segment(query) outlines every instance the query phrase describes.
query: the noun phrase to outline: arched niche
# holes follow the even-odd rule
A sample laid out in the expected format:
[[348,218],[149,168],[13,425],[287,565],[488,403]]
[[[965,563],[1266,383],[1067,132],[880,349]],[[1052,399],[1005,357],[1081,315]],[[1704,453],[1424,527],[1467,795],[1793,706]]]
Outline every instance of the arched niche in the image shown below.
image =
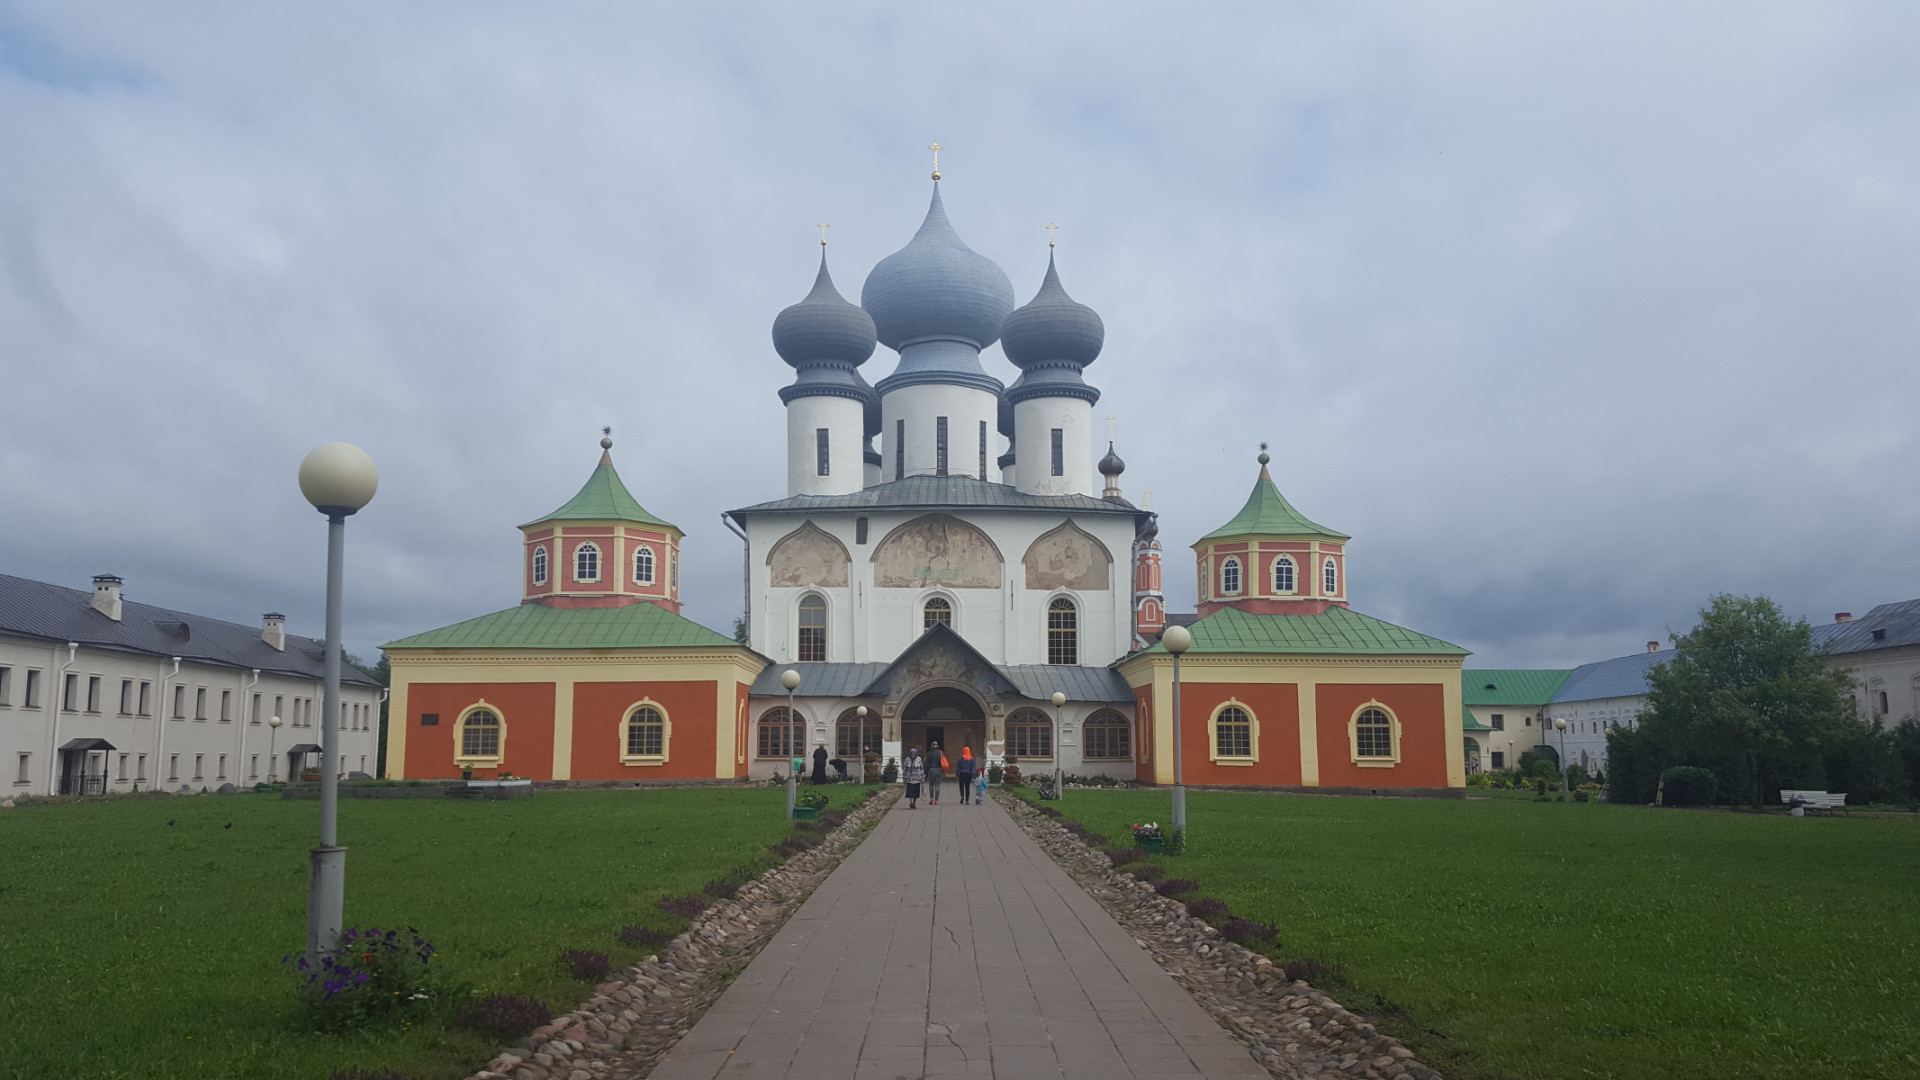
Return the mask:
[[841,542],[808,521],[776,543],[767,555],[770,587],[846,587],[849,582],[850,554]]
[[1026,588],[1033,590],[1067,589],[1077,591],[1104,591],[1110,587],[1113,561],[1111,555],[1101,542],[1069,521],[1042,535],[1028,549],[1023,559]]
[[949,515],[933,514],[910,520],[891,531],[876,548],[872,557],[876,588],[923,588],[938,586],[954,589],[1001,588],[1005,561],[996,546],[980,529]]

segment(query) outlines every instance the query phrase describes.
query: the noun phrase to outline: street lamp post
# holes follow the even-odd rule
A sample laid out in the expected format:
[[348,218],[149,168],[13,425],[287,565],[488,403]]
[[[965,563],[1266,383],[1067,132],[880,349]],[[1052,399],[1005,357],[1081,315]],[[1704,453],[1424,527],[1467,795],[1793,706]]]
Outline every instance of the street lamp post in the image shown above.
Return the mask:
[[1570,802],[1569,780],[1567,768],[1565,744],[1565,733],[1568,726],[1567,721],[1563,718],[1555,718],[1554,725],[1560,736],[1560,761],[1562,777],[1563,802]]
[[860,705],[856,709],[860,731],[860,738],[861,752],[859,765],[863,784],[868,782],[865,773],[865,758],[870,749],[866,739],[865,721],[869,712],[868,708],[864,705]]
[[1062,735],[1064,731],[1064,722],[1062,709],[1067,699],[1064,693],[1056,691],[1050,699],[1055,709],[1055,734],[1052,747],[1056,769],[1055,800],[1062,800],[1064,791],[1063,772],[1061,766],[1062,753]]
[[1161,635],[1161,644],[1173,658],[1172,687],[1174,784],[1172,795],[1172,828],[1182,831],[1183,840],[1186,827],[1186,795],[1183,782],[1183,755],[1181,733],[1181,706],[1180,661],[1183,654],[1192,646],[1191,632],[1184,626],[1174,625],[1166,628]]
[[268,724],[270,728],[270,761],[269,784],[277,781],[277,755],[275,749],[275,745],[277,738],[277,730],[281,727],[283,722],[281,716],[275,715],[270,717]]
[[298,480],[303,496],[328,519],[328,539],[323,689],[320,846],[311,851],[307,957],[310,964],[318,964],[319,954],[335,945],[343,925],[345,849],[337,844],[337,802],[343,563],[345,519],[363,508],[376,493],[378,480],[375,465],[364,451],[350,444],[337,442],[324,444],[308,454],[299,467]]
[[797,729],[797,716],[794,705],[794,693],[801,681],[801,677],[797,670],[789,669],[782,673],[780,680],[782,686],[787,690],[789,697],[790,774],[787,785],[787,817],[792,820],[797,802],[797,769],[792,762],[797,761],[800,747]]

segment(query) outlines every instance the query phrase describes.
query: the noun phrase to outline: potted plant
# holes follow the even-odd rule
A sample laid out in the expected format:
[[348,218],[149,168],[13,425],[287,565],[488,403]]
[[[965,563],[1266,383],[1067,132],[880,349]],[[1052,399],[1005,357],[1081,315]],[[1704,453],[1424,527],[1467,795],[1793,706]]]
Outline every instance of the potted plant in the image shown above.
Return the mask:
[[863,780],[868,783],[879,782],[882,778],[882,758],[880,754],[869,749],[863,756]]
[[992,785],[1001,785],[1005,769],[1001,766],[996,764],[988,766],[987,773],[988,782]]
[[461,770],[462,779],[466,781],[472,781],[474,773],[473,765],[468,765],[462,765]]
[[1017,758],[1009,754],[1006,759],[1006,766],[1003,773],[1004,784],[1008,786],[1019,786],[1021,782],[1021,772],[1017,764]]
[[1132,826],[1135,846],[1154,853],[1160,853],[1163,847],[1164,837],[1160,827],[1154,822],[1136,824]]
[[895,783],[899,775],[899,767],[897,759],[888,757],[882,770],[882,782],[888,784]]
[[315,769],[303,770],[300,775],[301,782],[315,783],[319,782],[321,778],[321,774],[319,770]]

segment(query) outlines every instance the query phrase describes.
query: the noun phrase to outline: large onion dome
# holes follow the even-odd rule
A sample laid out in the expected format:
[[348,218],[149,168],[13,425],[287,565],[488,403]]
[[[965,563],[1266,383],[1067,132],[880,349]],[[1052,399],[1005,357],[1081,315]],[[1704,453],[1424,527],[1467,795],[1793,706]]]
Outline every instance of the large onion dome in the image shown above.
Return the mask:
[[942,340],[962,342],[979,351],[999,338],[1001,325],[1015,306],[1011,282],[999,265],[972,250],[961,240],[949,222],[936,184],[929,210],[919,230],[906,246],[882,260],[868,275],[861,294],[861,305],[872,317],[879,341],[898,351],[917,342]]
[[1001,329],[1002,348],[1008,359],[1023,369],[1033,364],[1051,362],[1083,367],[1098,357],[1104,343],[1104,324],[1096,312],[1072,299],[1062,287],[1051,253],[1048,270],[1038,293],[1031,301],[1008,316]]
[[833,363],[858,366],[870,357],[876,346],[875,322],[866,311],[844,299],[833,285],[823,252],[820,267],[813,288],[803,300],[781,311],[774,321],[772,329],[773,346],[785,362],[796,368],[812,363]]

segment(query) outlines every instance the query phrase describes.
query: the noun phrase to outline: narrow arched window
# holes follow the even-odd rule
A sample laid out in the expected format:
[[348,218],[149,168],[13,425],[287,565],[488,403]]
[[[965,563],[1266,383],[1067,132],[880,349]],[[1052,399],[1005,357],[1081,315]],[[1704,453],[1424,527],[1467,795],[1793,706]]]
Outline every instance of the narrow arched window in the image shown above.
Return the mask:
[[1237,706],[1228,706],[1218,713],[1215,720],[1215,742],[1216,756],[1223,758],[1243,758],[1252,756],[1252,717],[1246,710]]
[[797,718],[784,707],[776,707],[765,712],[759,722],[756,743],[756,755],[761,758],[784,759],[792,757],[795,747],[800,744],[796,736]]
[[635,549],[633,575],[634,583],[644,585],[653,585],[655,576],[655,556],[650,546],[643,545]]
[[1048,663],[1056,665],[1078,665],[1077,636],[1077,609],[1072,601],[1062,597],[1052,600],[1048,609],[1047,639]]
[[580,582],[598,582],[600,575],[599,569],[600,553],[596,545],[590,542],[584,542],[576,549],[575,560],[575,581]]
[[1131,757],[1130,733],[1131,726],[1124,716],[1113,710],[1102,710],[1087,719],[1083,728],[1084,756],[1089,759],[1125,759]]
[[1363,758],[1393,758],[1393,737],[1391,720],[1383,710],[1376,708],[1366,708],[1356,718],[1355,739],[1356,754]]
[[535,586],[547,584],[548,576],[548,551],[544,545],[538,545],[534,550],[532,560],[532,581]]
[[1330,557],[1325,560],[1323,567],[1323,590],[1326,595],[1338,595],[1338,574],[1335,561]]
[[477,709],[467,715],[463,725],[461,744],[461,757],[499,757],[501,728],[500,719],[496,714],[486,709]]
[[1273,590],[1276,594],[1292,594],[1296,588],[1296,565],[1290,557],[1282,556],[1274,561],[1272,570]]
[[923,632],[930,629],[938,623],[951,627],[953,619],[952,604],[945,598],[936,596],[928,599],[923,608]]
[[800,601],[798,616],[798,642],[797,659],[802,662],[824,662],[827,658],[827,607],[824,599],[817,594],[810,593]]
[[1240,593],[1241,579],[1241,563],[1237,557],[1228,557],[1221,563],[1221,592],[1226,595],[1233,595]]
[[630,757],[653,756],[665,756],[666,724],[664,715],[659,709],[649,705],[640,705],[632,711],[627,720],[626,755]]
[[1888,714],[1890,710],[1888,694],[1884,691],[1880,691],[1878,695],[1879,703],[1879,713],[1883,716]]

